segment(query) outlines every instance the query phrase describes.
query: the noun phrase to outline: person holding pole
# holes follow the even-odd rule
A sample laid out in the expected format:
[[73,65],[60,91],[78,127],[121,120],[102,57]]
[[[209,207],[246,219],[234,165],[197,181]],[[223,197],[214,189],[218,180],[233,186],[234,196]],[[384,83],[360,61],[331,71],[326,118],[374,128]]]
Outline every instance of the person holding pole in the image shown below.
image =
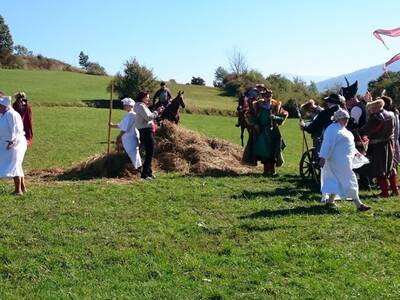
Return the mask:
[[139,131],[135,128],[136,114],[133,110],[134,104],[135,106],[135,101],[130,98],[125,98],[121,100],[124,110],[127,112],[122,120],[119,124],[115,124],[109,121],[109,126],[112,128],[119,128],[121,131],[116,140],[121,139],[123,147],[125,151],[129,157],[135,169],[141,168],[142,163],[139,151]]
[[157,118],[164,109],[163,105],[157,110],[153,112],[150,111],[148,107],[150,101],[149,92],[140,91],[138,95],[134,106],[134,110],[136,114],[135,127],[139,130],[140,136],[140,143],[144,145],[145,153],[145,158],[142,170],[141,178],[148,180],[156,179],[151,168],[154,151],[154,136],[153,127],[154,125],[153,120]]

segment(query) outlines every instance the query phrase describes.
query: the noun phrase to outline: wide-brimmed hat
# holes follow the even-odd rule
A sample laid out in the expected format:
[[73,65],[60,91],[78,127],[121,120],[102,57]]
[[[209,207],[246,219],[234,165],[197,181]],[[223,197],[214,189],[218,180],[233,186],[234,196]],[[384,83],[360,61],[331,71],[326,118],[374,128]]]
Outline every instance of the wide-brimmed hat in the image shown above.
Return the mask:
[[338,105],[343,103],[343,98],[337,94],[330,94],[329,96],[324,98],[325,101],[333,104],[338,104]]
[[7,107],[10,107],[11,105],[11,97],[7,96],[4,96],[0,97],[0,105]]
[[21,98],[26,99],[26,93],[21,91],[20,91],[16,93],[15,93],[14,97],[17,99]]
[[367,109],[369,110],[378,108],[381,109],[384,107],[385,103],[385,101],[383,99],[379,98],[374,101],[368,102],[367,105]]
[[339,108],[334,114],[332,118],[333,121],[337,121],[341,119],[350,119],[350,115],[349,114],[346,110]]
[[135,101],[133,99],[129,98],[125,98],[120,101],[124,104],[123,105],[134,107],[133,106],[135,105]]
[[315,100],[311,99],[309,99],[309,100],[302,104],[300,107],[302,109],[312,106],[316,105],[315,104]]

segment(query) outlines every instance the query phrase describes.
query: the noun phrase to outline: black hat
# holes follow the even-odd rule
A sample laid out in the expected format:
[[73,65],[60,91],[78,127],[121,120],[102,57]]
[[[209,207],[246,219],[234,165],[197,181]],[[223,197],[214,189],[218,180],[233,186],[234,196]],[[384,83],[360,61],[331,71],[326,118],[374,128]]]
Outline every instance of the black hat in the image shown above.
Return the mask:
[[329,96],[324,98],[325,101],[333,104],[338,104],[338,105],[342,103],[342,102],[339,95],[337,94],[330,94]]
[[350,100],[352,98],[356,96],[358,89],[358,81],[356,81],[351,85],[350,86],[349,82],[345,76],[346,84],[347,82],[347,87],[342,87],[341,90],[341,95],[343,95],[344,96],[346,100]]

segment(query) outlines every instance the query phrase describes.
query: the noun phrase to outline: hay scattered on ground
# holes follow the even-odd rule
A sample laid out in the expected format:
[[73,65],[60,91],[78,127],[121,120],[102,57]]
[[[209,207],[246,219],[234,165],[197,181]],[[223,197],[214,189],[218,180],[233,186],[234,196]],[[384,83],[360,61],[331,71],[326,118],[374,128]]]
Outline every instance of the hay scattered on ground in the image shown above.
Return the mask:
[[[211,139],[192,131],[168,122],[165,122],[158,130],[155,137],[156,143],[153,164],[153,169],[158,171],[173,172],[204,176],[220,176],[246,174],[253,170],[249,167],[241,164],[241,158],[243,150],[240,146],[218,139]],[[124,152],[120,153],[116,151],[108,155],[100,155],[92,157],[87,160],[68,170],[62,172],[56,169],[33,171],[29,175],[43,177],[55,177],[61,180],[87,179],[102,178],[138,178],[139,172],[135,170],[128,157]]]

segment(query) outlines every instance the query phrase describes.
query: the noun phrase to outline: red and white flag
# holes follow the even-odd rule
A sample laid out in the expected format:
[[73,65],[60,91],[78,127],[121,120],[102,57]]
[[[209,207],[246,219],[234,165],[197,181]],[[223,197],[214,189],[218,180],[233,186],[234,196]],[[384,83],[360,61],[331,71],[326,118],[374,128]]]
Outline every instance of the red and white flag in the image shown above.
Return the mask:
[[385,72],[387,72],[387,68],[389,65],[394,63],[395,62],[400,60],[400,53],[399,53],[393,57],[387,62],[384,64],[383,68]]
[[383,35],[392,37],[396,37],[400,36],[400,27],[398,28],[396,28],[388,30],[382,29],[378,29],[373,32],[373,34],[377,39],[381,41],[386,48],[389,49],[385,43],[381,35]]

